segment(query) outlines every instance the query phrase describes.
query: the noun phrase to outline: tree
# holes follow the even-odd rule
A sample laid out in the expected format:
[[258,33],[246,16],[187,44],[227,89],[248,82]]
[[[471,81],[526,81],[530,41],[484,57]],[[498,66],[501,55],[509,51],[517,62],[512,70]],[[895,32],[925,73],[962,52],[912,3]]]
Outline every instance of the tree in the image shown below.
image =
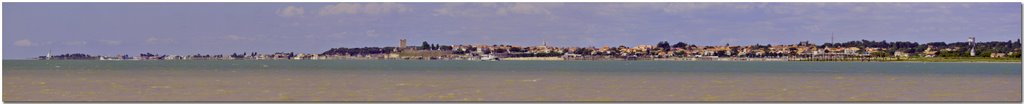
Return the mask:
[[[584,49],[577,50],[572,52],[574,54],[591,54],[589,53],[593,52],[593,50],[584,48]],[[513,49],[515,49],[514,47]]]
[[689,45],[687,43],[679,42],[675,43],[677,44],[672,45],[672,47],[679,48],[684,48]]
[[981,51],[975,56],[978,57],[990,57],[993,52],[987,50],[985,51]]
[[1017,40],[1017,41],[1013,43],[1013,47],[1022,47],[1019,45],[1021,45],[1020,41],[1022,40],[1020,39]]
[[424,50],[430,49],[431,48],[429,43],[425,41],[423,41],[421,47],[420,48]]
[[662,42],[657,43],[657,47],[663,50],[669,50],[671,49],[671,45],[666,41],[662,41]]
[[347,48],[341,47],[343,48],[333,48],[321,54],[328,55],[356,55],[375,54],[379,54],[392,53],[393,50],[397,49],[397,47],[382,47],[384,48],[378,47],[374,47],[354,48]]
[[876,57],[887,57],[891,55],[887,52],[881,51],[876,51],[878,52],[874,52],[870,53],[871,56]]
[[968,56],[968,55],[962,52],[956,51],[942,51],[944,52],[940,52],[939,51],[938,56],[943,57],[963,57]]
[[686,55],[685,51],[676,51],[678,52],[674,52],[673,55],[678,56],[685,56]]

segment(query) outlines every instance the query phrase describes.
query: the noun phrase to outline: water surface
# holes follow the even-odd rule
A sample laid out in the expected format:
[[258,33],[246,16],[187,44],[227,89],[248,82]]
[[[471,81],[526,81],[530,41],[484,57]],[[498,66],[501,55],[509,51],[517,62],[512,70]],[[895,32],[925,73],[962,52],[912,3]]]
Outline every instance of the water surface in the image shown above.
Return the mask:
[[4,101],[11,101],[1020,101],[1021,70],[1020,63],[927,63],[905,62],[734,62],[712,61],[434,61],[412,60],[189,60],[167,61],[66,61],[4,60]]

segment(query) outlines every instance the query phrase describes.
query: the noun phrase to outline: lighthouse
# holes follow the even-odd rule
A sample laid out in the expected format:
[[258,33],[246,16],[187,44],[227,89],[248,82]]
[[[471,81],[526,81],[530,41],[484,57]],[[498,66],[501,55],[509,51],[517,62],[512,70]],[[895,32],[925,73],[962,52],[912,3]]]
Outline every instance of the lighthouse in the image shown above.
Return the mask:
[[975,48],[976,44],[975,41],[975,37],[969,37],[968,40],[970,48],[970,56],[976,56]]

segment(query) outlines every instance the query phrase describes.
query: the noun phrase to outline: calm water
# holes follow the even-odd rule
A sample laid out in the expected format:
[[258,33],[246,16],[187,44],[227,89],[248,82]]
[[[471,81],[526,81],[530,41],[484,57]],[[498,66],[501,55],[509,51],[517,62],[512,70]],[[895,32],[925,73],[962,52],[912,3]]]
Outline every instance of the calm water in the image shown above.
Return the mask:
[[299,70],[362,71],[400,72],[431,72],[435,71],[456,72],[536,72],[540,73],[555,72],[590,73],[675,73],[679,74],[696,73],[717,73],[740,74],[771,73],[806,74],[826,74],[831,73],[854,74],[942,74],[965,75],[1009,75],[1020,76],[1021,70],[1020,63],[925,63],[903,62],[729,62],[707,61],[499,61],[495,62],[487,61],[420,61],[398,60],[332,60],[328,61],[314,60],[255,60],[233,61],[216,60],[204,61],[47,61],[25,60],[7,60],[4,69],[13,70],[121,70],[129,71],[134,70]]
[[1020,101],[1021,63],[923,63],[901,62],[724,62],[676,61],[432,61],[388,60],[266,60],[152,61],[62,61],[4,60],[4,101],[11,101]]

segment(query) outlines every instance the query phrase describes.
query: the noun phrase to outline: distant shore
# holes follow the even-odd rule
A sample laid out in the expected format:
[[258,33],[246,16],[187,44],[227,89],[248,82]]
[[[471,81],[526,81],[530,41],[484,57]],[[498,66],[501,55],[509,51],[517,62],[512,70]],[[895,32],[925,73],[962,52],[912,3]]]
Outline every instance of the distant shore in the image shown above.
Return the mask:
[[[730,61],[741,62],[745,61],[754,62],[760,61],[764,62],[769,61],[793,61],[816,62],[911,62],[934,63],[1022,63],[1021,58],[995,58],[973,57],[924,57],[898,58],[900,59],[892,58],[875,58],[839,60],[812,60],[804,58],[695,58],[687,57],[665,58],[645,58],[631,59],[615,58],[593,59],[563,58],[564,57],[511,57],[507,58],[502,58],[499,60],[520,61]],[[314,59],[317,60],[455,60],[478,61],[480,60],[464,59],[418,59],[396,58],[339,58],[337,59]],[[196,59],[199,60],[293,60],[291,59]],[[105,61],[146,61],[144,60],[102,60]],[[35,60],[33,59],[3,59],[6,60]],[[303,59],[306,60],[314,60],[312,59]]]
[[503,60],[539,60],[552,61],[561,60],[565,60],[564,58],[558,57],[515,57],[513,58],[506,58]]
[[[914,58],[908,58],[896,59],[894,58],[886,60],[876,59],[852,60],[834,60],[830,61],[814,60],[820,62],[941,62],[964,63],[1021,63],[1021,58],[980,58],[962,57],[950,58],[932,57],[928,58],[922,57],[916,57]],[[640,60],[661,61],[811,61],[813,60],[801,59],[775,58],[653,58],[649,59],[642,59]],[[529,61],[533,60],[544,61],[571,60],[577,60],[575,59],[568,59],[556,57],[518,57],[514,58],[507,58],[504,60],[520,60]],[[616,59],[619,60],[629,60],[627,59]]]
[[913,57],[911,58],[907,58],[891,60],[874,60],[872,61],[881,62],[942,62],[963,63],[1019,63],[1021,62],[1021,58],[995,58],[973,57]]

